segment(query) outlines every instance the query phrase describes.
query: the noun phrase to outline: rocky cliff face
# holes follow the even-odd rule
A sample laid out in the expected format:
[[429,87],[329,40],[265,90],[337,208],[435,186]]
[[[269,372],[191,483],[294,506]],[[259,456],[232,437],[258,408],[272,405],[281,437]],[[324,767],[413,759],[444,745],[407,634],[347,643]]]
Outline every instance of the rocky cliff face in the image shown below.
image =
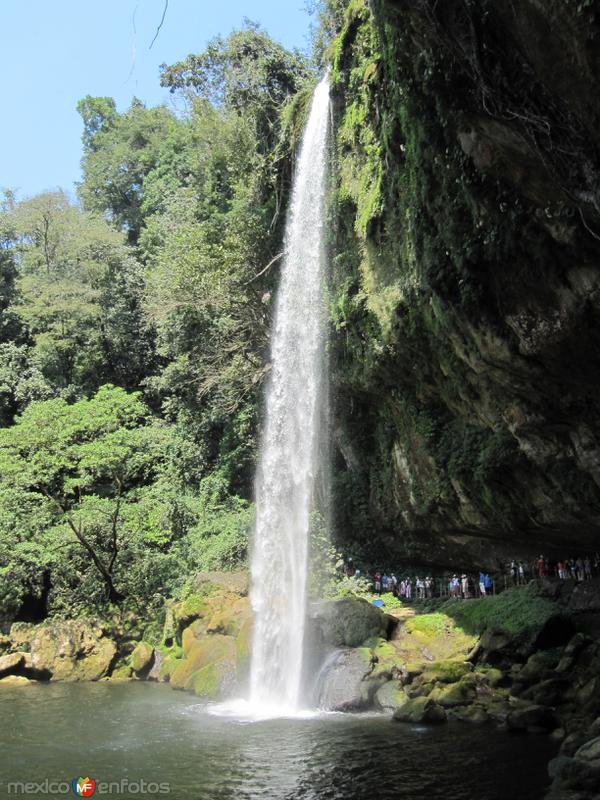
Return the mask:
[[591,0],[525,0],[517,5],[509,0],[371,0],[351,0],[332,54],[336,112],[335,241],[332,304],[335,329],[336,430],[337,456],[335,485],[340,527],[351,539],[369,542],[375,529],[383,550],[437,566],[494,566],[496,560],[538,552],[567,554],[598,547],[600,524],[600,106],[597,91],[600,68],[600,4]]

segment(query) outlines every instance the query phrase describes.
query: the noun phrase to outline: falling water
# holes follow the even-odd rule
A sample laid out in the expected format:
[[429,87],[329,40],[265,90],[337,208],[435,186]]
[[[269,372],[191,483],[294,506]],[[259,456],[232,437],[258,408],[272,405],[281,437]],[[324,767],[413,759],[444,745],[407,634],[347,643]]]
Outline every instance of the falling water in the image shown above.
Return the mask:
[[252,604],[255,622],[251,667],[250,705],[259,713],[290,714],[299,708],[305,619],[309,520],[312,509],[315,479],[319,470],[319,437],[324,403],[325,329],[323,292],[325,267],[325,201],[328,129],[330,112],[328,79],[324,78],[315,91],[298,161],[285,237],[285,256],[276,306],[271,355],[272,366],[267,398],[266,421],[256,482],[257,515],[252,558]]

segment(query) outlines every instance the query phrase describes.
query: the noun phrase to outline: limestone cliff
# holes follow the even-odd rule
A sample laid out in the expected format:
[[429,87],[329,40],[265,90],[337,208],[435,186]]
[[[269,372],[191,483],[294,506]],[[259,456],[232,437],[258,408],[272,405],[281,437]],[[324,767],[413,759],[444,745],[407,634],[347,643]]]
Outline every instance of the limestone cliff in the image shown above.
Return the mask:
[[524,0],[517,5],[509,0],[351,0],[332,52],[336,124],[332,311],[335,329],[336,490],[339,528],[355,541],[371,542],[375,530],[383,550],[438,566],[492,566],[500,558],[543,552],[567,554],[598,548],[600,525],[600,102],[597,91],[600,72],[600,4],[592,0]]

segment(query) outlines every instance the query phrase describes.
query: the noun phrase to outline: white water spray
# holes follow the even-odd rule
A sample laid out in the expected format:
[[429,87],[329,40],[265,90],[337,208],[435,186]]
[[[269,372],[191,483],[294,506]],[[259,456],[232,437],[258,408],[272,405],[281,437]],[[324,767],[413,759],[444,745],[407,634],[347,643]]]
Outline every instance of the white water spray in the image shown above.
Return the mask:
[[315,479],[319,470],[319,433],[323,417],[325,349],[324,279],[325,275],[325,203],[328,129],[330,112],[328,79],[324,78],[316,88],[300,151],[286,230],[285,245],[286,251],[276,305],[271,355],[272,367],[267,397],[266,420],[256,481],[256,522],[251,569],[254,625],[250,683],[250,706],[257,713],[283,715],[299,710],[305,619],[309,520],[313,505]]

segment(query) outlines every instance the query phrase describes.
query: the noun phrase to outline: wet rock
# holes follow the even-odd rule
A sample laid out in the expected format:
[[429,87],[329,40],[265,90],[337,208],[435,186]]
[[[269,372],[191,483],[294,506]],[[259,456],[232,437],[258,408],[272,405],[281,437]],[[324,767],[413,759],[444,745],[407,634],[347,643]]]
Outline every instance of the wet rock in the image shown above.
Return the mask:
[[471,703],[476,699],[476,691],[474,686],[471,682],[461,681],[460,682],[448,685],[442,688],[437,698],[437,702],[444,708],[450,708]]
[[573,759],[571,757],[561,754],[550,761],[548,765],[548,774],[552,780],[560,780],[565,767],[571,763]]
[[597,764],[600,768],[600,736],[599,736],[587,742],[578,749],[575,754],[575,758],[592,764]]
[[563,652],[563,656],[571,656],[575,657],[579,655],[582,650],[589,646],[592,642],[591,637],[584,633],[579,632],[572,637],[566,646]]
[[7,688],[17,688],[27,686],[32,683],[27,677],[14,675],[9,675],[5,677],[0,679],[0,687]]
[[146,677],[152,666],[154,659],[154,649],[152,645],[147,642],[140,642],[135,648],[131,657],[131,663],[133,670],[138,677]]
[[531,700],[534,704],[552,706],[556,706],[560,704],[564,697],[565,692],[569,685],[567,681],[563,679],[553,678],[544,680],[524,691],[520,696],[524,699]]
[[375,702],[377,706],[383,710],[390,711],[394,711],[406,702],[407,696],[403,689],[400,681],[395,680],[386,682],[375,694]]
[[517,731],[532,730],[551,730],[556,727],[556,718],[553,712],[545,706],[533,705],[517,708],[509,713],[506,721],[509,729]]
[[133,679],[133,671],[131,667],[127,665],[122,665],[112,671],[110,677],[110,681],[117,682],[125,682],[129,681]]
[[552,797],[560,797],[560,791],[573,790],[585,792],[584,797],[597,798],[600,785],[600,737],[596,737],[579,747],[572,757],[562,754],[552,761],[549,768],[549,772],[554,779]]
[[235,657],[232,653],[224,657],[211,662],[202,667],[192,674],[184,687],[188,690],[193,690],[196,696],[207,701],[222,699],[230,695],[235,684]]
[[163,661],[165,657],[164,653],[160,650],[154,649],[151,663],[151,667],[147,675],[147,679],[151,681],[158,681],[161,673],[161,666]]
[[461,721],[474,723],[475,724],[483,724],[488,723],[491,719],[486,710],[483,706],[476,704],[475,705],[461,706],[457,706],[450,709],[448,713],[453,717]]
[[447,717],[445,709],[443,708],[432,699],[424,697],[418,697],[413,699],[409,699],[399,708],[394,713],[393,717],[394,721],[413,723],[438,724],[446,721]]
[[[106,676],[109,672],[117,651],[116,643],[107,636],[103,627],[96,623],[86,620],[52,622],[25,630],[30,649],[30,659],[25,667],[37,676],[57,681],[96,681]],[[17,640],[24,631],[20,628],[16,633]],[[14,632],[11,628],[11,639]]]
[[492,664],[498,664],[511,655],[514,650],[514,643],[512,638],[506,633],[487,629],[483,634],[480,640],[478,657],[481,662]]
[[596,675],[586,682],[584,686],[577,692],[576,697],[578,704],[584,708],[597,709],[600,704],[600,676]]
[[596,579],[595,580],[578,583],[575,587],[569,599],[568,607],[571,612],[600,612],[600,580]]
[[1,678],[15,671],[23,664],[24,658],[24,653],[14,653],[0,657],[0,678]]
[[343,648],[333,652],[330,656],[321,674],[317,696],[317,705],[325,710],[348,711],[364,709],[372,706],[377,691],[388,681],[384,675],[373,675],[373,669],[374,665],[371,650],[365,647],[358,648]]
[[192,643],[185,656],[173,670],[170,676],[170,683],[173,689],[192,689],[191,678],[196,672],[204,667],[225,659],[232,659],[235,663],[235,641],[233,637],[216,634],[212,635],[205,635],[197,639]]
[[159,667],[158,678],[156,679],[160,682],[169,682],[172,674],[177,667],[181,662],[181,657],[174,653],[170,653],[163,659]]
[[525,664],[514,676],[514,682],[512,693],[519,696],[527,687],[555,677],[554,670],[558,662],[559,656],[555,651],[539,651],[530,656]]

